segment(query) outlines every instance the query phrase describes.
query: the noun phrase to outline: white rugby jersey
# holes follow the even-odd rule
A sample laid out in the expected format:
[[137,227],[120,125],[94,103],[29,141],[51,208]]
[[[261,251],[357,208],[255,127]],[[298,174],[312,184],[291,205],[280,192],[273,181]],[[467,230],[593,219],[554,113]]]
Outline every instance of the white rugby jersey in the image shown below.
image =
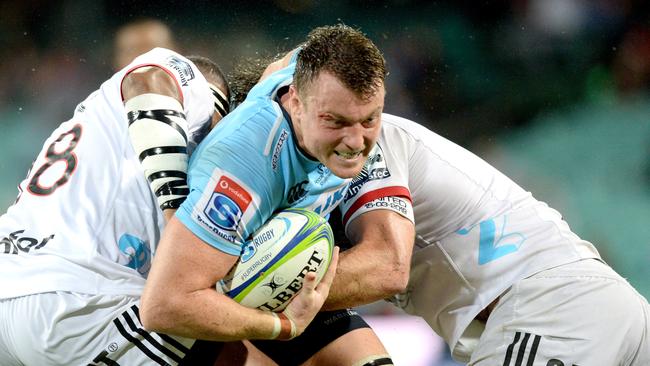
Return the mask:
[[182,101],[191,136],[205,130],[214,108],[210,89],[205,79],[194,64],[173,51],[157,48],[137,58],[128,66],[114,75],[77,107],[72,118],[59,126],[45,142],[27,177],[20,185],[21,194],[16,202],[0,219],[0,298],[9,298],[23,295],[53,291],[69,291],[93,294],[113,294],[140,295],[164,223],[162,213],[129,139],[127,117],[121,95],[121,82],[128,71],[141,67],[154,65],[163,68],[174,78],[182,95]]
[[346,231],[349,223],[362,213],[377,209],[393,210],[414,222],[416,234],[409,285],[406,293],[397,297],[397,302],[409,313],[423,317],[433,329],[454,349],[466,328],[476,315],[516,281],[545,269],[584,258],[600,258],[597,249],[574,234],[558,212],[534,198],[515,183],[477,156],[414,122],[384,113],[382,130],[378,143],[362,172],[352,183],[341,207]]

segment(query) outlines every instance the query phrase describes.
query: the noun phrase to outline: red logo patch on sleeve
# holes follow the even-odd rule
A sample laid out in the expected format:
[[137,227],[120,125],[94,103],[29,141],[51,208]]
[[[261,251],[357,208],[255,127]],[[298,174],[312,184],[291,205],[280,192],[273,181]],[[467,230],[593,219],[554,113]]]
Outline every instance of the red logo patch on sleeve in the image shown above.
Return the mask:
[[251,195],[242,187],[234,181],[223,174],[215,187],[214,192],[222,194],[233,200],[241,210],[242,212],[246,211],[252,200]]

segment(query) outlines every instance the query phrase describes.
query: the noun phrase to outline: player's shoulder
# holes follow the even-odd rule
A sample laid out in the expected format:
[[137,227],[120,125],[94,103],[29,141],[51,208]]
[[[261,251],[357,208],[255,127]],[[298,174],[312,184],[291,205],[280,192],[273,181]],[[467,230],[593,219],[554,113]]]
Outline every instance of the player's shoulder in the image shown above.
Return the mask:
[[224,117],[215,129],[215,135],[220,136],[226,136],[233,141],[239,138],[243,138],[251,144],[257,144],[262,141],[266,141],[269,137],[273,137],[279,125],[287,123],[280,105],[269,99],[263,99],[261,98],[243,103],[230,113]]
[[404,146],[411,145],[416,142],[423,132],[424,131],[419,131],[419,125],[408,119],[385,113],[382,113],[382,126],[380,135],[378,139],[378,144],[386,146],[389,146],[394,149],[400,146]]
[[118,72],[122,77],[132,72],[141,68],[154,66],[163,69],[174,78],[180,87],[186,87],[195,83],[198,81],[203,87],[206,82],[205,78],[201,73],[199,69],[194,63],[184,56],[170,49],[157,47],[136,57],[131,63]]
[[426,145],[430,147],[441,147],[450,148],[455,144],[449,140],[433,131],[429,127],[406,118],[393,115],[386,113],[382,113],[382,132],[380,136],[380,140],[388,144],[405,144]]
[[295,67],[295,62],[291,62],[288,66],[275,72],[257,84],[248,94],[244,102],[227,115],[217,127],[217,134],[245,136],[250,142],[258,143],[279,137],[282,125],[286,126],[289,122],[285,112],[280,105],[278,96],[285,92],[293,80],[293,74]]
[[262,80],[253,87],[248,94],[246,100],[248,101],[252,101],[260,99],[275,99],[281,91],[289,86],[293,81],[293,75],[295,71],[295,60],[292,60],[287,66],[274,72]]
[[239,106],[225,117],[199,146],[197,152],[192,156],[202,160],[217,161],[225,166],[241,167],[259,172],[271,166],[271,161],[273,157],[272,149],[282,137],[288,123],[284,117],[278,104],[270,103],[248,102]]
[[386,113],[382,113],[382,130],[385,135],[392,136],[406,135],[415,136],[423,133],[427,134],[434,133],[418,123],[409,119]]

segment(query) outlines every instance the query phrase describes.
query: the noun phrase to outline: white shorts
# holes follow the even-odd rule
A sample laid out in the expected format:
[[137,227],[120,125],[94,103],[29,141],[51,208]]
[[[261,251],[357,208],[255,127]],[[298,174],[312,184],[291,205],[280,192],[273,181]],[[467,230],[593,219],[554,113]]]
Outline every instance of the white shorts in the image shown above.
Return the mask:
[[632,365],[645,366],[650,365],[650,307],[645,299],[639,294],[620,276],[609,267],[598,260],[588,259],[546,270],[516,283],[503,295],[490,315],[474,352],[468,365],[485,366],[489,365],[518,366],[595,366]]
[[[91,295],[65,292],[53,292],[26,296],[0,301],[0,366],[27,365],[120,365],[125,366],[148,365],[175,365],[186,362],[194,350],[190,351],[195,344],[195,340],[179,337],[173,337],[146,331],[140,323],[138,309],[139,297]],[[218,353],[218,345],[214,343],[215,353]],[[196,342],[197,346],[202,342]]]

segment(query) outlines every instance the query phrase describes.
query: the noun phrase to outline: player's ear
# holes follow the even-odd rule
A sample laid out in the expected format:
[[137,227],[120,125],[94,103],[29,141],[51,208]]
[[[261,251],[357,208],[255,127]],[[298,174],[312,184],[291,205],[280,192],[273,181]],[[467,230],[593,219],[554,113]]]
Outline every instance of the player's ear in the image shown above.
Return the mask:
[[291,84],[288,91],[283,98],[287,98],[287,103],[291,111],[292,118],[300,117],[303,112],[304,106],[303,102],[300,97],[300,93],[296,89],[295,85]]

